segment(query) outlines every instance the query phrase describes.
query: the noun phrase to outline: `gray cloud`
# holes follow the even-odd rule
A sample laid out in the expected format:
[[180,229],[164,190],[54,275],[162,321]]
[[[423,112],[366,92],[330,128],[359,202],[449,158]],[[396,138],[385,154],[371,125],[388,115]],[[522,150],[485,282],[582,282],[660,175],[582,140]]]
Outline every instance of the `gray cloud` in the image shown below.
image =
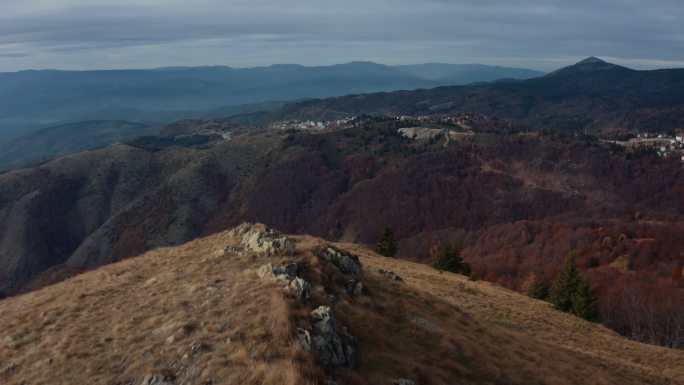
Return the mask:
[[151,67],[186,65],[212,65],[251,66],[278,63],[329,64],[354,60],[370,60],[387,63],[448,62],[457,63],[480,62],[487,64],[513,65],[550,70],[590,55],[595,55],[638,68],[684,66],[684,29],[681,25],[684,9],[680,0],[655,0],[648,2],[629,0],[523,0],[459,1],[421,0],[250,0],[196,0],[192,1],[166,0],[4,0],[0,17],[0,72],[31,68],[68,68],[73,69]]

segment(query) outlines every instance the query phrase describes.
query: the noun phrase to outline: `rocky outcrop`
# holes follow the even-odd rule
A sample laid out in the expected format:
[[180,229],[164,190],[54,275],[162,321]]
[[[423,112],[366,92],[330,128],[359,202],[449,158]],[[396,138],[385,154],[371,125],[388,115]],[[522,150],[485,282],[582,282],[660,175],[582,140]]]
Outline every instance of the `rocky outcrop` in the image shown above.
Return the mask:
[[361,264],[358,257],[350,254],[346,254],[339,250],[332,247],[327,247],[321,253],[322,258],[334,265],[344,274],[350,274],[361,277],[363,273]]
[[298,297],[305,303],[310,298],[311,284],[298,276],[302,269],[299,264],[293,263],[274,268],[272,264],[268,263],[257,268],[257,275],[261,278],[269,278],[285,284],[285,287],[295,292]]
[[320,306],[311,312],[310,317],[311,329],[298,329],[297,334],[297,339],[305,349],[313,351],[322,365],[328,368],[335,368],[344,366],[353,367],[355,354],[354,343],[354,338],[348,334],[344,344],[338,332],[338,324],[331,306]]
[[232,235],[241,237],[241,247],[245,250],[257,253],[271,254],[284,253],[288,255],[293,255],[295,251],[295,243],[286,236],[279,233],[262,225],[258,225],[244,224],[234,229]]

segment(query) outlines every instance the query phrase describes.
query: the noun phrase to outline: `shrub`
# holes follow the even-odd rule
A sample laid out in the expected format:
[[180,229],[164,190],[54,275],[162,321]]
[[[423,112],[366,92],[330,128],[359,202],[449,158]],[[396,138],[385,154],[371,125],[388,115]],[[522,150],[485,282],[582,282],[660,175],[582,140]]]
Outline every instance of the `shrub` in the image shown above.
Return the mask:
[[469,265],[463,262],[461,255],[461,251],[458,246],[448,243],[443,243],[438,250],[433,256],[433,267],[439,270],[468,275],[470,274],[471,270]]
[[566,312],[570,312],[572,308],[572,299],[578,288],[581,276],[576,264],[576,258],[574,253],[571,253],[565,258],[565,262],[563,267],[556,278],[555,282],[549,294],[550,301],[559,309]]
[[397,249],[396,240],[393,232],[390,228],[386,226],[383,230],[381,235],[376,243],[375,252],[381,255],[388,257],[395,257]]
[[533,273],[531,281],[527,289],[526,294],[531,297],[536,299],[547,300],[549,296],[549,292],[551,288],[550,282],[548,278],[544,272],[538,273]]
[[572,306],[571,313],[592,322],[598,320],[598,304],[597,299],[593,290],[590,286],[589,280],[586,278],[582,278],[579,282],[577,289],[572,298]]
[[598,304],[595,294],[590,285],[589,280],[581,275],[577,267],[575,256],[572,252],[566,257],[564,265],[562,269],[558,275],[549,295],[550,301],[559,309],[590,321],[596,321],[598,318]]

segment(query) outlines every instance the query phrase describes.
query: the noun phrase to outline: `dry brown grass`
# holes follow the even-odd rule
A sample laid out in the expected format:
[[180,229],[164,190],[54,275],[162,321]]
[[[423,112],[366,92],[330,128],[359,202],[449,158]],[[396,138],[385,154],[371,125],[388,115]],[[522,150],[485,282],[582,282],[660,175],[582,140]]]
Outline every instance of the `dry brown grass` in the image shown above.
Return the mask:
[[[391,303],[394,297],[404,298],[404,317],[411,313],[421,313],[448,331],[441,339],[442,343],[452,337],[471,360],[466,366],[469,370],[479,365],[492,373],[500,373],[503,377],[497,380],[488,380],[481,383],[565,384],[684,384],[684,351],[648,345],[629,340],[598,324],[594,324],[555,310],[546,302],[535,300],[487,282],[472,282],[457,274],[441,273],[430,266],[382,257],[360,246],[352,244],[338,245],[355,253],[360,257],[368,276],[366,280],[374,293],[381,290],[384,297],[379,302]],[[373,273],[379,267],[392,270],[404,278],[405,284],[377,282],[385,278]],[[397,336],[396,324],[386,324],[380,331],[390,330],[389,336]],[[436,355],[434,365],[444,366],[449,360]],[[403,367],[419,366],[408,360]],[[402,344],[408,343],[406,338],[400,338]]]
[[[39,291],[0,301],[0,384],[139,384],[146,374],[166,370],[176,375],[176,384],[319,384],[326,375],[313,357],[295,343],[295,327],[307,325],[308,313],[316,306],[327,303],[325,294],[334,294],[339,298],[335,308],[339,321],[357,340],[357,368],[329,372],[341,385],[362,384],[391,384],[394,378],[412,378],[418,384],[681,384],[684,377],[684,352],[633,343],[604,328],[555,311],[548,305],[485,282],[469,282],[460,276],[438,272],[428,266],[381,257],[357,245],[338,245],[360,256],[364,267],[364,295],[357,297],[346,294],[342,287],[347,278],[317,257],[317,251],[326,244],[321,240],[304,236],[296,236],[298,254],[292,257],[247,256],[243,257],[217,256],[216,250],[239,241],[225,232],[177,247],[154,250],[139,257],[95,270]],[[311,303],[302,304],[272,281],[259,279],[253,269],[266,262],[281,263],[292,260],[305,265],[304,278],[313,284]],[[376,267],[389,268],[404,277],[405,283],[391,281],[375,272]],[[415,321],[417,315],[439,326],[439,331],[428,330]],[[18,365],[14,371],[3,372],[12,362]],[[193,352],[192,342],[200,342],[202,347]]]
[[[0,302],[0,384],[79,384],[139,384],[145,375],[156,370],[169,370],[177,376],[177,383],[192,384],[273,384],[305,384],[311,382],[302,376],[301,366],[312,366],[310,357],[293,341],[289,299],[282,290],[268,281],[258,279],[253,268],[259,261],[253,258],[217,257],[215,251],[236,241],[224,233],[176,247],[154,250],[142,256],[86,273],[51,287]],[[19,368],[6,375],[3,369],[15,362]],[[194,353],[190,345],[198,340],[203,347]]]

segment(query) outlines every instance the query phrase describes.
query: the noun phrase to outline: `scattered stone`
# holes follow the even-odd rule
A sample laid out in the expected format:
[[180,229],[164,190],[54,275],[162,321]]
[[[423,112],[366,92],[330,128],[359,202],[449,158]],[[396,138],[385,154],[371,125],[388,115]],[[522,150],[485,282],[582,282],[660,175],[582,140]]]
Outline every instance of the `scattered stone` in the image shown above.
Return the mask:
[[185,325],[181,327],[177,330],[177,334],[183,335],[187,335],[191,333],[193,331],[194,327],[186,324],[187,325]]
[[333,294],[329,294],[325,296],[327,300],[330,304],[336,304],[337,302],[337,297]]
[[332,379],[328,379],[324,380],[324,385],[338,385],[338,383]]
[[237,330],[235,331],[234,331],[231,338],[235,340],[241,340],[244,338],[244,334],[242,331],[238,330]]
[[157,372],[146,375],[140,385],[173,385],[175,380],[175,375],[169,371],[165,370],[166,371]]
[[194,354],[206,349],[206,345],[204,345],[201,341],[197,340],[196,340],[192,342],[190,346],[191,353],[193,353]]
[[241,256],[245,255],[245,253],[243,249],[236,247],[232,246],[228,246],[226,247],[221,249],[217,251],[217,256],[221,257],[222,256],[230,255],[235,256]]
[[336,249],[331,247],[328,247],[322,251],[322,257],[327,261],[335,266],[344,274],[352,274],[359,277],[362,276],[362,267],[358,257],[353,255],[347,255]]
[[348,294],[353,295],[351,294],[359,296],[363,293],[363,285],[361,281],[349,280],[345,285],[345,290]]
[[415,385],[414,381],[407,379],[402,378],[394,380],[394,385]]
[[171,344],[175,342],[175,335],[170,335],[172,336],[167,337],[166,342],[169,344]]
[[19,365],[17,363],[13,362],[12,362],[5,368],[4,372],[5,374],[9,374],[15,371],[19,368]]
[[403,281],[402,277],[401,277],[392,271],[390,271],[383,269],[379,268],[375,270],[380,274],[383,275],[388,278],[392,280],[401,281]]
[[426,330],[429,332],[436,333],[441,331],[440,327],[434,323],[424,318],[418,316],[414,316],[414,321],[415,321],[417,325]]
[[353,337],[349,336],[347,346],[343,346],[341,338],[337,331],[338,327],[336,319],[332,310],[329,306],[321,306],[311,312],[310,316],[311,326],[311,331],[299,329],[297,338],[304,347],[311,350],[315,353],[322,365],[329,367],[353,366],[354,362],[354,348],[349,346],[353,344]]

